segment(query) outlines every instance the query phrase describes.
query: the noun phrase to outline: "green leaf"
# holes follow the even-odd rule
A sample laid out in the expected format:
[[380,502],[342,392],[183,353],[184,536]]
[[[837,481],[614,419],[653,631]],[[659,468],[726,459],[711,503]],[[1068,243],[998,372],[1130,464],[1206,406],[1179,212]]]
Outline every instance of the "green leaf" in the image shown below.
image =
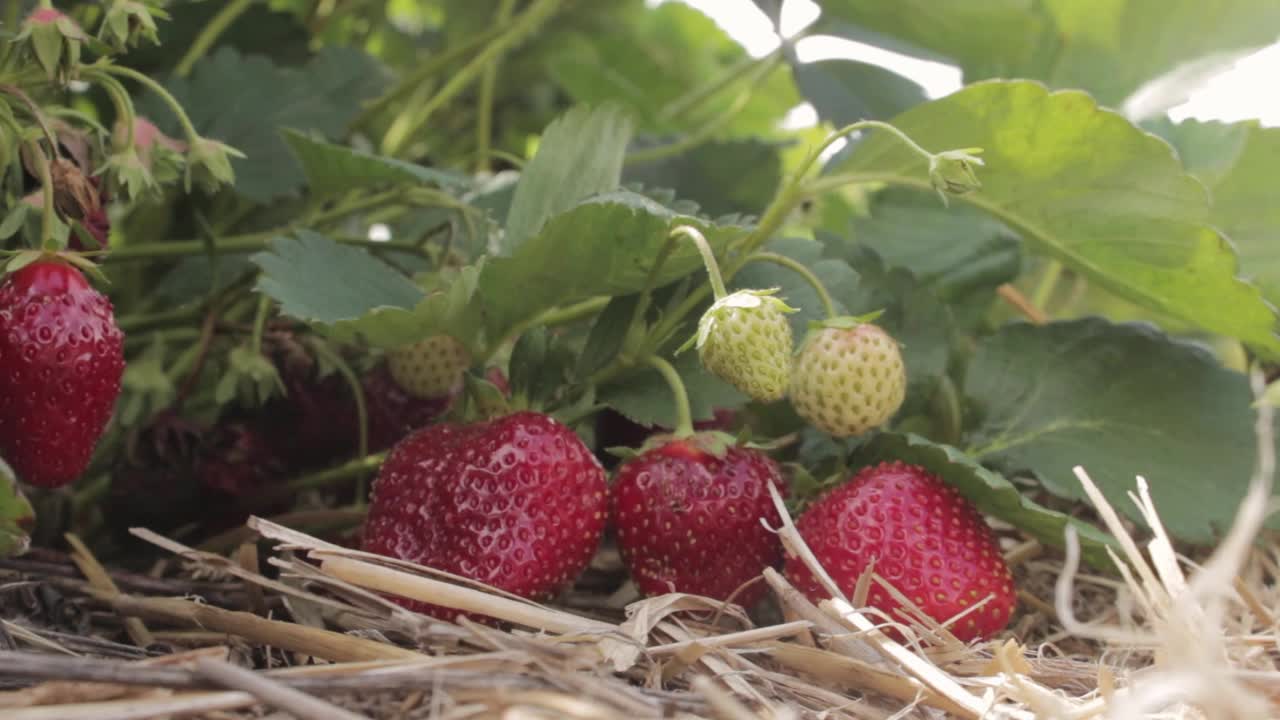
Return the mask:
[[909,273],[951,308],[960,326],[970,328],[980,326],[995,298],[995,288],[1018,277],[1023,269],[1022,248],[1017,236],[997,220],[973,207],[957,203],[948,208],[939,204],[936,193],[894,188],[877,193],[870,199],[868,214],[854,219],[852,235],[844,242],[831,244],[847,253],[858,245],[873,250],[889,269],[900,269]]
[[578,359],[577,372],[579,376],[586,377],[602,368],[622,350],[639,301],[639,294],[627,294],[612,298],[596,318]]
[[[675,401],[668,385],[658,371],[646,367],[626,376],[617,382],[599,388],[598,400],[621,413],[636,423],[647,426],[674,428],[676,423]],[[695,422],[713,419],[715,409],[735,409],[746,403],[747,398],[731,386],[708,373],[702,367],[695,353],[685,353],[671,361],[681,378],[689,398],[692,417]]]
[[[893,122],[929,150],[977,146],[984,148],[983,188],[963,197],[1019,233],[1032,249],[1056,258],[1115,294],[1148,308],[1223,335],[1238,339],[1271,356],[1280,355],[1275,314],[1256,288],[1236,277],[1237,260],[1230,246],[1209,224],[1209,208],[1203,185],[1184,172],[1167,145],[1113,113],[1099,109],[1086,94],[1070,91],[1050,93],[1038,83],[993,81],[974,85],[940,100],[921,105]],[[875,133],[857,146],[835,172],[928,190],[927,163],[885,133]]]
[[924,89],[913,81],[879,66],[850,60],[836,59],[792,64],[795,81],[801,92],[813,105],[819,118],[839,127],[864,119],[888,119],[926,100]]
[[371,187],[428,185],[449,188],[466,187],[470,179],[456,172],[444,171],[317,140],[295,130],[282,129],[282,135],[302,168],[308,186],[314,194],[327,195]]
[[[198,132],[236,148],[248,157],[231,161],[236,178],[235,190],[250,200],[265,202],[279,195],[295,192],[303,186],[304,176],[279,130],[285,127],[329,137],[339,136],[359,110],[362,102],[380,93],[386,79],[379,63],[364,53],[350,48],[327,47],[300,68],[281,68],[262,56],[244,56],[225,46],[198,64],[188,78],[170,78],[166,85],[187,111]],[[178,136],[179,129],[168,108],[150,93],[139,100],[138,109],[168,134]]]
[[1253,399],[1245,376],[1222,368],[1210,353],[1192,344],[1172,340],[1147,325],[1110,323],[1094,318],[1039,326],[1010,324],[980,345],[970,362],[963,389],[980,421],[967,438],[967,454],[1010,473],[1033,472],[1049,491],[1078,500],[1085,496],[1071,469],[1078,465],[1087,471],[1116,509],[1142,522],[1127,494],[1135,489],[1135,475],[1148,479],[1155,505],[1170,533],[1184,540],[1203,544],[1228,527],[1246,490],[1255,462]]
[[1189,119],[1176,123],[1166,116],[1142,122],[1143,128],[1160,136],[1174,146],[1185,169],[1202,180],[1211,187],[1222,179],[1240,159],[1251,129],[1257,123],[1227,123]]
[[[802,277],[791,269],[767,262],[752,262],[737,274],[730,284],[730,290],[780,288],[779,296],[798,311],[787,316],[797,343],[803,338],[811,323],[825,318],[825,311],[817,293]],[[840,299],[855,293],[860,278],[844,259],[823,258],[824,247],[821,243],[801,238],[783,238],[769,243],[764,249],[793,259],[808,267],[819,279],[836,301],[838,313],[847,311]]]
[[[966,83],[1003,76],[1041,80],[1053,88],[1083,88],[1105,105],[1116,106],[1146,83],[1188,62],[1213,55],[1218,62],[1273,42],[1280,33],[1280,6],[1268,0],[1046,0],[1040,3],[1023,0],[986,0],[982,2],[937,2],[933,0],[822,0],[823,18],[815,33],[844,35],[842,22],[909,44],[921,55],[942,54],[963,67]],[[865,35],[850,39],[868,40]]]
[[27,203],[17,203],[0,224],[0,239],[7,239],[17,233],[22,227],[28,215],[30,207]]
[[[516,325],[554,307],[605,295],[621,295],[643,290],[653,265],[672,228],[683,223],[699,228],[716,250],[748,231],[745,227],[713,225],[698,219],[677,215],[667,208],[640,195],[625,190],[592,198],[551,219],[538,234],[521,245],[511,256],[494,258],[485,265],[479,288],[491,337],[501,337]],[[678,241],[658,274],[657,287],[702,268],[701,260],[692,243]]]
[[301,230],[293,237],[280,237],[271,242],[271,249],[250,258],[263,272],[256,288],[280,303],[281,312],[315,325],[334,340],[390,348],[414,342],[436,333],[450,334],[473,351],[483,325],[479,317],[482,308],[473,302],[480,267],[468,267],[442,274],[435,280],[439,290],[429,294],[395,270],[362,249],[342,245],[316,232]]
[[33,506],[23,493],[12,470],[0,459],[0,557],[11,557],[24,554],[30,546],[31,534],[35,527],[36,518]]
[[637,2],[592,30],[566,37],[548,61],[552,76],[576,102],[595,104],[614,102],[624,105],[641,130],[659,134],[686,133],[716,122],[720,138],[760,135],[771,131],[800,100],[787,67],[779,65],[761,78],[759,67],[683,112],[671,112],[671,106],[715,82],[739,63],[751,61],[744,49],[710,18],[683,3],[668,3],[649,10]]
[[1091,564],[1101,569],[1110,569],[1114,566],[1104,549],[1115,542],[1110,535],[1089,524],[1038,504],[1025,492],[999,473],[985,467],[954,447],[933,442],[914,434],[880,433],[858,452],[857,458],[867,466],[886,461],[899,461],[920,466],[937,475],[971,501],[983,513],[1000,519],[1020,529],[1049,546],[1063,548],[1065,528],[1070,524],[1078,530],[1084,557]]
[[628,183],[638,182],[648,187],[660,187],[673,189],[680,199],[696,202],[706,214],[714,216],[733,214],[758,214],[766,207],[776,193],[782,179],[782,164],[778,144],[756,139],[744,139],[707,142],[685,153],[656,161],[627,164],[623,179]]
[[571,208],[589,196],[613,190],[619,186],[623,159],[631,134],[631,123],[619,108],[611,106],[594,109],[580,106],[572,109],[548,127],[542,137],[537,153],[525,168],[515,192],[508,215],[502,247],[507,254],[517,249],[527,240],[535,236],[549,219]]
[[[1280,165],[1280,129],[1243,125],[1216,127],[1201,123],[1199,135],[1205,154],[1217,159],[1229,158],[1234,161],[1227,170],[1200,161],[1194,171],[1207,183],[1212,198],[1211,221],[1228,236],[1239,254],[1242,274],[1260,287],[1268,300],[1274,305],[1280,304],[1280,189],[1277,185],[1275,171]],[[1206,143],[1206,135],[1217,136],[1218,143]],[[1191,143],[1184,139],[1182,147]]]

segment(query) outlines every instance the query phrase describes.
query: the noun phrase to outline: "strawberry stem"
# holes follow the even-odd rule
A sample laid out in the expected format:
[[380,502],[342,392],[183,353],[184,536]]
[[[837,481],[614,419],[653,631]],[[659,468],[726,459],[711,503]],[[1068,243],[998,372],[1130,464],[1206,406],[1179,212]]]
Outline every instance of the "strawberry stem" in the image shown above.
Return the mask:
[[134,147],[135,137],[135,120],[136,114],[133,102],[124,86],[114,78],[107,75],[101,75],[97,78],[100,85],[106,92],[115,107],[120,122],[124,123],[126,130],[125,141],[113,149],[119,151],[127,150]]
[[376,471],[386,459],[388,452],[380,452],[361,457],[338,466],[297,477],[287,482],[288,489],[295,492],[301,490],[324,487],[339,481],[355,477],[362,477],[365,473]]
[[805,187],[804,182],[805,177],[827,149],[837,141],[855,132],[868,129],[881,129],[889,132],[929,163],[936,157],[914,141],[902,131],[888,123],[872,120],[865,120],[850,124],[834,132],[808,154],[787,183],[766,210],[756,228],[744,242],[744,250],[749,253],[757,249],[771,238],[781,227],[788,216],[804,195],[815,190],[815,187]]
[[207,53],[217,40],[234,21],[253,5],[253,0],[233,0],[225,5],[208,23],[200,33],[176,66],[173,72],[178,77],[185,77],[189,75],[196,62]]
[[[367,407],[362,384],[359,378],[346,361],[323,342],[316,342],[311,345],[317,355],[329,361],[343,377],[352,393],[356,409],[358,434],[357,456],[363,459],[368,453],[368,429],[369,425]],[[363,508],[367,501],[367,490],[364,475],[358,475],[355,504],[357,508]]]
[[[498,69],[502,56],[496,56],[482,68],[479,87],[476,128],[476,173],[487,173],[490,169],[490,160],[492,135],[494,94]],[[515,0],[502,0],[495,17],[495,22],[505,24],[514,12]]]
[[251,347],[254,353],[261,354],[265,327],[271,304],[271,298],[265,294],[260,295],[254,322],[251,339]]
[[32,150],[32,156],[36,164],[42,187],[43,209],[41,223],[41,234],[40,247],[47,251],[56,251],[54,236],[54,222],[55,218],[54,197],[54,191],[48,158],[36,142],[32,142],[30,146]]
[[153,92],[169,107],[176,117],[188,141],[193,143],[201,138],[183,107],[172,94],[158,82],[146,75],[130,68],[117,65],[100,63],[90,68],[83,75],[87,77],[92,76],[100,78],[105,75],[118,75],[135,81],[143,85]]
[[771,252],[757,252],[747,257],[743,262],[743,266],[753,262],[769,262],[791,270],[802,276],[805,280],[817,293],[826,313],[827,319],[837,318],[838,313],[831,295],[819,278],[808,268],[798,261],[780,254]]
[[675,237],[683,235],[693,241],[701,255],[709,277],[715,300],[722,300],[727,294],[726,288],[723,281],[717,261],[709,244],[701,232],[692,226],[682,225],[677,227],[671,232],[671,236]]
[[674,435],[678,438],[692,437],[694,430],[687,392],[683,382],[675,368],[666,360],[656,355],[649,355],[646,359],[646,363],[660,373],[669,386],[674,397],[676,405],[677,419]]

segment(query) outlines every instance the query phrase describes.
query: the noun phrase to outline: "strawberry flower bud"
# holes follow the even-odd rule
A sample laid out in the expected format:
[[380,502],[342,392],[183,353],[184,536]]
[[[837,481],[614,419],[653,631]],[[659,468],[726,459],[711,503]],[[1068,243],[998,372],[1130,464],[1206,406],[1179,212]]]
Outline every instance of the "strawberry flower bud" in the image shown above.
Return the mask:
[[696,339],[696,345],[703,367],[754,399],[763,402],[777,401],[785,395],[792,367],[793,338],[786,314],[797,311],[773,295],[778,289],[766,290],[742,290],[727,295],[714,303],[700,319]]
[[50,81],[65,82],[79,63],[81,45],[91,39],[73,19],[53,8],[39,8],[30,14],[24,22],[22,30],[16,38],[16,42],[27,42],[38,63],[44,68]]
[[212,139],[198,137],[192,140],[187,155],[187,166],[185,185],[188,192],[194,183],[210,192],[216,192],[221,185],[234,183],[234,171],[231,165],[230,157],[245,158],[243,153],[228,145]]
[[960,150],[951,150],[935,154],[930,157],[929,170],[930,182],[946,203],[946,194],[962,195],[981,188],[981,184],[976,175],[974,167],[983,165],[983,161],[975,155],[982,150],[978,148],[968,148]]
[[137,45],[143,39],[153,44],[158,44],[156,18],[168,19],[168,14],[161,9],[136,0],[113,0],[107,10],[99,32],[100,38],[120,50]]
[[128,198],[136,199],[156,189],[159,185],[135,148],[129,147],[111,154],[104,164],[102,171],[109,179],[113,188]]

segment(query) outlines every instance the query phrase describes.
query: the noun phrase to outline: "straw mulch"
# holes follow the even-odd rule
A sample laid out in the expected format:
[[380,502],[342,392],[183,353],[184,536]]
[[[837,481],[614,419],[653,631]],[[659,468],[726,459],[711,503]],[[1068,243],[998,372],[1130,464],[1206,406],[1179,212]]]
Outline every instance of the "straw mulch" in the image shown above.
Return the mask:
[[[1080,573],[1074,537],[1064,558],[1044,554],[1035,543],[1011,543],[1008,553],[1021,587],[1022,610],[1004,639],[967,647],[926,618],[891,640],[883,616],[857,609],[871,575],[854,596],[810,604],[779,573],[765,571],[777,615],[757,623],[738,607],[688,595],[671,595],[624,603],[615,596],[576,595],[555,606],[531,603],[408,564],[340,547],[255,517],[248,525],[272,545],[265,568],[254,543],[226,556],[197,551],[144,530],[135,534],[173,555],[166,569],[146,576],[106,570],[74,537],[69,557],[45,551],[0,563],[0,682],[0,717],[10,720],[161,718],[619,718],[1280,718],[1279,546],[1259,534],[1269,507],[1274,466],[1270,409],[1259,412],[1259,469],[1233,529],[1201,564],[1179,556],[1164,533],[1140,477],[1134,498],[1150,525],[1145,553],[1081,468],[1076,471],[1100,518],[1121,541],[1119,578]],[[393,594],[463,611],[453,623],[409,612],[386,598]],[[779,531],[787,547],[821,573],[789,521]]]

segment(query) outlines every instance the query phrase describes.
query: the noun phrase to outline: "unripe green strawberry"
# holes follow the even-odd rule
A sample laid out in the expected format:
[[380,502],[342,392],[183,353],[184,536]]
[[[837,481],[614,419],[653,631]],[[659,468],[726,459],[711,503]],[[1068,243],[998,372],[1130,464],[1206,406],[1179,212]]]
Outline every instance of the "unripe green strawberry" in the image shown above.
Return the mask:
[[753,399],[763,402],[773,402],[785,396],[793,362],[793,337],[786,315],[796,310],[772,295],[778,290],[743,290],[732,293],[715,302],[700,319],[695,343],[703,366]]
[[413,344],[388,351],[388,368],[392,377],[399,386],[411,395],[424,399],[434,399],[451,395],[460,389],[464,374],[471,363],[470,354],[462,344],[452,337],[445,335],[435,335]]
[[815,427],[835,437],[851,437],[881,426],[900,408],[905,398],[906,373],[898,343],[879,326],[845,318],[831,321],[809,333],[797,358],[790,388],[791,401],[798,414]]

